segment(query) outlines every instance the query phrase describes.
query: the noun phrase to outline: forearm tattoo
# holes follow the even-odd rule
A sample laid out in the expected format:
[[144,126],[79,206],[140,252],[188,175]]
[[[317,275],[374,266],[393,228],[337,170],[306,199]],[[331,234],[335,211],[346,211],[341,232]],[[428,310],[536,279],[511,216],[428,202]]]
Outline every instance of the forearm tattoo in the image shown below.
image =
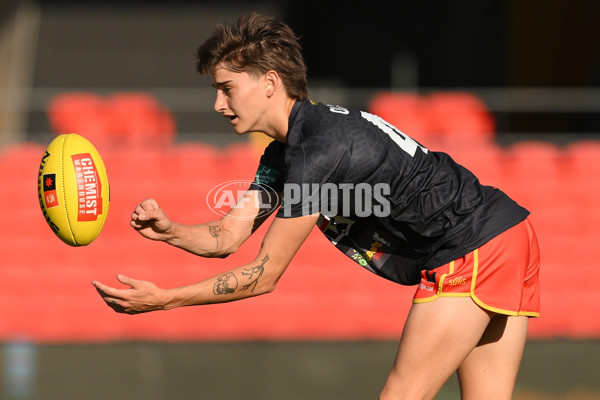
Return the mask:
[[247,284],[242,286],[240,290],[246,290],[252,286],[251,292],[254,292],[258,282],[258,279],[263,275],[264,271],[264,265],[269,259],[268,253],[262,260],[260,264],[254,267],[245,269],[240,273],[244,276],[247,276],[247,278],[250,282]]
[[213,290],[214,295],[223,295],[230,294],[234,293],[237,288],[238,284],[237,279],[233,273],[225,273],[219,277],[214,285]]
[[209,225],[208,228],[209,228],[209,232],[211,235],[211,236],[215,238],[216,242],[215,253],[218,251],[219,245],[219,238],[221,231],[221,227],[217,225]]
[[[258,283],[259,278],[263,275],[265,263],[269,260],[268,254],[261,260],[260,264],[250,268],[246,268],[241,271],[242,280],[243,279],[249,282],[239,288],[244,291],[249,289],[253,293]],[[238,278],[232,272],[228,272],[218,277],[213,287],[213,293],[216,295],[222,295],[233,294],[238,287]]]

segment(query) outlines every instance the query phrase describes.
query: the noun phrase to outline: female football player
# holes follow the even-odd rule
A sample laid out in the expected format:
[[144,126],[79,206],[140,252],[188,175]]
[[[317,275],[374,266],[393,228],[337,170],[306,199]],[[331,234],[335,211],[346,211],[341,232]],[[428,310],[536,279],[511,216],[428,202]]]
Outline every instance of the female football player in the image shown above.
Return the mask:
[[[197,72],[211,75],[216,94],[215,110],[228,120],[235,133],[262,132],[274,139],[262,156],[256,177],[242,201],[221,219],[198,225],[187,225],[171,221],[155,201],[149,198],[137,205],[131,217],[131,226],[148,239],[163,241],[203,257],[222,257],[232,253],[268,218],[263,205],[277,210],[255,260],[209,279],[178,288],[162,289],[150,282],[119,275],[117,279],[128,287],[119,289],[93,282],[107,304],[116,311],[131,314],[188,306],[234,301],[271,292],[316,223],[333,244],[355,262],[382,277],[404,285],[417,285],[412,307],[408,316],[392,368],[379,399],[432,399],[451,375],[457,370],[463,399],[511,399],[526,339],[529,317],[539,316],[539,252],[534,231],[527,218],[530,213],[498,189],[481,185],[475,176],[442,152],[433,152],[377,116],[365,112],[313,102],[307,96],[306,68],[296,34],[285,24],[270,17],[253,13],[242,17],[232,26],[221,23],[197,51]],[[283,204],[268,200],[283,197]]]

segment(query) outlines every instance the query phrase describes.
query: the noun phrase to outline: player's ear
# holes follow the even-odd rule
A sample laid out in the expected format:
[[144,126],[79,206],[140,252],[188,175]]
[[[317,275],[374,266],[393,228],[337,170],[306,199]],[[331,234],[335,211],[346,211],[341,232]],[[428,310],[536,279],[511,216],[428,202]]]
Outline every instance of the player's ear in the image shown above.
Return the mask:
[[275,93],[277,89],[281,84],[281,79],[277,72],[273,70],[269,70],[265,75],[266,92],[268,97],[270,98]]

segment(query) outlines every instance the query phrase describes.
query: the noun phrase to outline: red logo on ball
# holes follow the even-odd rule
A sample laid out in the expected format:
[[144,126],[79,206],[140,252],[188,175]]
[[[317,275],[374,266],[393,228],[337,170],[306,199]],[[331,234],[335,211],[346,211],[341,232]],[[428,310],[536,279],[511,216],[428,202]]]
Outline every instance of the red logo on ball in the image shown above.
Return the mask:
[[102,214],[102,188],[97,169],[93,160],[89,153],[76,154],[71,156],[73,161],[77,181],[78,203],[78,221],[96,221],[99,215]]

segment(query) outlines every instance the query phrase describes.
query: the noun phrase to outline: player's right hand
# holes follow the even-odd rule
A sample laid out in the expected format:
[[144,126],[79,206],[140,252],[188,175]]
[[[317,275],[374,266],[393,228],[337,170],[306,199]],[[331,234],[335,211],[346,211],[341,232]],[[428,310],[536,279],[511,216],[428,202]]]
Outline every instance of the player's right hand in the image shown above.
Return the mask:
[[131,220],[130,225],[143,236],[151,240],[164,241],[168,240],[172,235],[173,223],[166,215],[154,199],[146,199],[137,205],[131,216]]

